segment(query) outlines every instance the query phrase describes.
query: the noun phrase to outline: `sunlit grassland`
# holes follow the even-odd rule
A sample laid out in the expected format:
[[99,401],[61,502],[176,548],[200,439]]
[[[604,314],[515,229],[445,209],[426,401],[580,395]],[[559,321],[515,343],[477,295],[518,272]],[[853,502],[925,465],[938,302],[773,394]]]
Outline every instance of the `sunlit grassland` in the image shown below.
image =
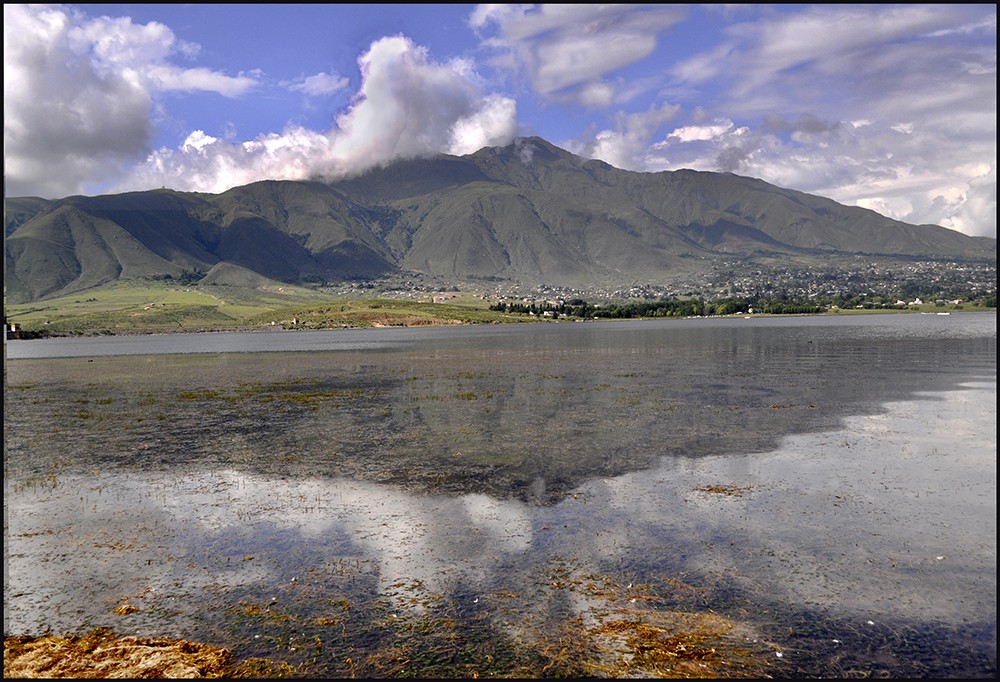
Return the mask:
[[875,314],[936,313],[969,312],[995,312],[997,308],[988,306],[978,303],[970,303],[938,305],[931,303],[883,308],[857,309],[853,308],[831,309],[828,314],[850,315],[861,314]]
[[5,306],[6,321],[15,323],[25,331],[48,331],[53,333],[94,332],[147,329],[156,330],[176,330],[239,326],[248,318],[282,306],[320,299],[317,295],[305,289],[288,289],[284,291],[253,290],[236,287],[187,287],[154,283],[120,282],[108,287],[32,303]]
[[[44,332],[52,334],[109,334],[133,331],[197,331],[260,327],[291,329],[320,329],[403,326],[424,326],[541,321],[540,317],[489,310],[489,302],[472,292],[415,293],[412,299],[364,297],[290,285],[273,285],[257,288],[226,285],[185,286],[174,283],[122,281],[102,288],[32,303],[4,305],[6,319],[25,332]],[[832,309],[827,314],[916,313],[995,310],[977,305],[924,305],[895,309]]]
[[469,299],[434,304],[429,298],[425,300],[406,300],[335,298],[322,305],[307,305],[270,311],[247,320],[251,324],[280,324],[285,328],[315,329],[345,327],[423,326],[457,324],[475,324],[499,322],[523,322],[532,320],[528,316],[490,311],[486,301]]
[[488,303],[471,294],[462,294],[444,303],[433,303],[429,294],[418,300],[359,299],[291,285],[256,288],[220,285],[190,286],[144,282],[119,282],[108,287],[27,304],[5,305],[5,317],[24,331],[60,334],[87,333],[111,333],[142,330],[161,331],[193,331],[254,326],[279,326],[283,328],[323,328],[463,324],[508,321],[525,321],[525,317],[488,311]]

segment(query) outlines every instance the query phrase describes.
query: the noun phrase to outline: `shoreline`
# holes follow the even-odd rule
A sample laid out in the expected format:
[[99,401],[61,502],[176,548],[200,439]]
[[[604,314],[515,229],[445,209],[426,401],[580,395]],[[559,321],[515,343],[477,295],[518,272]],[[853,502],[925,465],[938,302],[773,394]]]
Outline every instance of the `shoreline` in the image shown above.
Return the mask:
[[458,322],[447,320],[436,322],[423,321],[419,324],[342,325],[316,328],[297,326],[289,327],[268,324],[178,328],[140,328],[51,333],[43,330],[19,330],[6,332],[5,341],[27,341],[58,338],[76,338],[121,337],[182,334],[261,333],[306,331],[327,331],[394,328],[465,326],[536,323],[593,323],[622,321],[669,320],[793,318],[868,315],[895,315],[904,314],[947,315],[969,313],[996,313],[996,308],[977,308],[979,309],[935,312],[893,309],[853,311],[840,310],[818,313],[756,314],[737,313],[729,315],[670,317],[642,317],[590,319],[586,318],[559,319],[526,317],[522,320],[512,321]]

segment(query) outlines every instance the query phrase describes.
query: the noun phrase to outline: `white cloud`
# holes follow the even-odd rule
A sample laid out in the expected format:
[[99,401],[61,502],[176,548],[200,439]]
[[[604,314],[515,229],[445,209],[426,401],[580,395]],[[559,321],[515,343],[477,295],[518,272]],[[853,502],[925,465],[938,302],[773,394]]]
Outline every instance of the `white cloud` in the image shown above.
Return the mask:
[[232,98],[242,95],[257,84],[256,78],[244,75],[230,77],[203,67],[187,68],[182,68],[171,65],[150,65],[146,71],[146,77],[156,86],[152,89],[163,91],[191,91],[214,92]]
[[615,101],[616,91],[612,85],[602,81],[595,81],[582,85],[579,91],[579,101],[586,106],[595,107],[607,107],[612,105]]
[[[348,111],[337,118],[336,153],[340,165],[351,165],[366,158],[379,163],[398,157],[414,157],[438,152],[448,147],[451,124],[473,112],[479,96],[478,88],[460,73],[466,64],[447,65],[431,62],[426,49],[401,36],[378,39],[358,61],[362,77],[361,87]],[[347,168],[330,168],[333,173],[345,172]]]
[[208,91],[234,97],[247,91],[256,81],[248,76],[229,77],[205,68],[183,69],[167,61],[174,54],[192,54],[197,48],[177,41],[169,29],[160,24],[135,25],[129,19],[89,18],[72,9],[56,5],[4,5],[4,153],[8,195],[31,194],[54,197],[83,192],[90,183],[123,174],[131,163],[146,156],[155,131],[150,118],[156,111],[155,95],[164,90]]
[[508,145],[516,133],[516,104],[512,99],[495,94],[484,95],[474,70],[467,61],[433,62],[424,48],[401,36],[378,39],[358,60],[362,81],[348,109],[336,118],[336,125],[323,133],[296,126],[246,142],[219,139],[197,132],[178,149],[158,149],[116,190],[135,189],[164,185],[181,190],[215,192],[262,179],[302,179],[314,177],[332,179],[354,174],[395,159],[419,157],[442,153],[466,154],[488,145]]
[[78,24],[68,31],[68,38],[71,50],[82,56],[89,55],[91,62],[100,73],[116,72],[135,79],[150,91],[199,91],[219,93],[227,97],[238,97],[255,86],[256,79],[242,74],[232,77],[203,67],[183,68],[168,62],[175,53],[190,57],[199,51],[198,46],[177,40],[169,28],[157,22],[137,26],[127,17],[112,18],[104,16],[94,19],[84,19],[77,14]]
[[[228,133],[212,135],[197,129],[176,149],[149,149],[155,132],[153,120],[169,118],[157,97],[167,91],[204,91],[236,98],[260,84],[260,73],[250,72],[229,76],[204,67],[181,67],[171,61],[174,56],[195,57],[199,47],[176,39],[168,27],[155,22],[139,26],[127,18],[89,18],[77,10],[60,6],[5,5],[5,160],[8,195],[36,194],[50,198],[85,192],[139,190],[163,185],[182,190],[217,192],[265,178],[341,177],[398,158],[442,153],[469,153],[483,146],[508,144],[516,132],[516,103],[508,97],[483,92],[481,80],[470,61],[433,62],[424,48],[401,36],[378,39],[358,60],[362,81],[350,104],[328,131],[315,131],[291,124],[284,130],[241,142]],[[319,73],[284,86],[310,96],[331,94],[348,87],[348,79],[335,73]]]
[[[730,95],[743,101],[762,87],[771,89],[779,83],[786,89],[790,85],[809,93],[811,85],[826,87],[828,77],[840,78],[845,68],[855,68],[858,76],[864,77],[870,71],[860,67],[874,56],[885,54],[882,48],[898,41],[912,40],[942,26],[961,24],[964,12],[948,5],[864,6],[818,5],[801,11],[781,14],[761,21],[736,24],[728,31],[734,41],[719,48],[727,57],[713,61],[713,68],[707,68],[703,60],[696,59],[694,70],[701,72],[701,78],[728,76],[734,85]],[[682,72],[693,68],[686,64],[679,67]]]
[[471,27],[478,32],[485,28],[491,23],[503,25],[518,17],[522,17],[535,7],[531,4],[521,4],[511,3],[509,4],[480,4],[475,7],[468,17],[468,22]]
[[211,136],[204,133],[204,131],[196,130],[190,134],[182,144],[182,148],[186,151],[200,151],[213,143],[217,142],[217,138]]
[[671,72],[679,81],[693,83],[702,83],[718,77],[725,72],[721,66],[729,61],[734,48],[733,43],[725,43],[707,52],[703,52],[690,57],[672,66]]
[[686,126],[675,129],[666,136],[669,138],[673,138],[682,143],[696,141],[704,141],[718,139],[725,133],[731,130],[734,124],[730,121],[726,121],[711,125],[704,125]]
[[360,171],[397,158],[409,158],[467,149],[471,145],[508,144],[514,136],[516,109],[513,100],[496,95],[484,97],[475,75],[468,62],[460,60],[442,64],[430,60],[427,49],[402,36],[379,39],[358,60],[363,82],[349,110],[337,118],[337,129],[331,131],[332,157],[316,167],[316,171],[330,178]]
[[481,32],[495,23],[501,35],[488,41],[489,46],[508,51],[518,69],[523,70],[536,92],[549,97],[574,100],[589,105],[606,106],[616,99],[610,93],[612,85],[602,80],[603,76],[648,57],[656,48],[659,35],[683,19],[685,11],[678,7],[659,5],[606,5],[545,4],[541,5],[481,5],[470,15],[469,24]]
[[[920,224],[936,224],[971,235],[996,237],[996,166],[994,161],[988,168],[979,168],[980,174],[970,173],[971,178],[958,196],[947,196],[955,193],[955,188],[943,188],[943,193],[935,195],[930,201],[924,201],[912,207],[909,213],[905,214],[904,221]],[[930,196],[933,192],[927,192],[923,198]]]
[[309,96],[321,96],[333,94],[342,90],[348,87],[349,83],[348,79],[335,73],[329,74],[324,72],[307,77],[288,85],[289,90],[294,91],[301,92]]
[[646,165],[664,169],[693,168],[698,170],[727,171],[762,179],[776,185],[828,197],[847,205],[858,205],[902,221],[918,224],[937,224],[969,234],[996,237],[996,193],[995,164],[968,163],[964,149],[916,126],[870,124],[862,126],[846,124],[808,130],[791,123],[776,128],[788,136],[779,135],[774,126],[751,129],[747,127],[729,128],[724,125],[688,126],[675,130],[661,142],[652,146]]
[[[972,5],[821,5],[795,9],[745,6],[717,44],[706,40],[705,52],[662,64],[655,74],[626,80],[621,69],[660,52],[659,39],[691,10],[669,5],[499,5],[477,5],[467,20],[496,58],[493,66],[517,70],[546,101],[588,106],[589,132],[560,144],[574,152],[632,170],[652,171],[682,168],[736,172],[851,204],[870,206],[900,220],[937,223],[970,233],[995,236],[995,178],[996,138],[995,7]],[[470,153],[483,146],[507,144],[517,132],[518,107],[513,98],[489,88],[469,59],[434,62],[426,49],[399,35],[376,40],[359,59],[360,86],[327,131],[293,126],[245,141],[224,130],[195,131],[176,149],[150,150],[156,124],[171,122],[163,92],[209,92],[236,98],[260,88],[264,77],[253,70],[231,76],[202,66],[182,67],[179,58],[197,58],[199,46],[181,41],[162,23],[134,24],[129,18],[93,18],[61,5],[5,5],[5,167],[8,195],[64,196],[73,193],[166,187],[213,192],[262,178],[342,177],[400,157]],[[310,98],[346,91],[350,80],[332,70],[281,84]],[[634,98],[645,111],[625,109]],[[592,110],[619,109],[608,118]],[[647,98],[659,86],[659,100]]]
[[658,129],[677,115],[680,106],[667,104],[641,112],[631,114],[619,113],[616,117],[616,126],[614,130],[610,129],[601,130],[588,142],[571,141],[563,146],[582,157],[600,159],[618,168],[640,171],[650,170],[650,144]]
[[517,133],[516,118],[516,103],[512,99],[495,94],[484,98],[480,106],[471,114],[456,121],[452,127],[448,153],[459,155],[469,154],[487,146],[497,146],[509,144]]
[[30,188],[31,193],[46,196],[61,196],[79,191],[83,183],[115,171],[121,164],[143,153],[153,132],[149,120],[150,94],[136,78],[109,69],[79,51],[79,41],[71,39],[72,24],[70,15],[58,8],[20,5],[4,5],[4,150],[7,193],[15,196]]
[[[667,137],[652,141],[641,165],[633,160],[642,155],[605,129],[575,144],[578,149],[602,148],[603,159],[626,156],[648,170],[691,169],[733,172],[758,177],[776,185],[830,197],[845,204],[868,206],[898,220],[939,224],[971,234],[996,236],[995,175],[982,169],[996,159],[996,85],[995,8],[982,6],[841,6],[831,5],[779,12],[764,9],[729,28],[724,41],[669,67],[674,81],[667,90],[680,101],[699,104]],[[622,144],[620,153],[607,147]]]

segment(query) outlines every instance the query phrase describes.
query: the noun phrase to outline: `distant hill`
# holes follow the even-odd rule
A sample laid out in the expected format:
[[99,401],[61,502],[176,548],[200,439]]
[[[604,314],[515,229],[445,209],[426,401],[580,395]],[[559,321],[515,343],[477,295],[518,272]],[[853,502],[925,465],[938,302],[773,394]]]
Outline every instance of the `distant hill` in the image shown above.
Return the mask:
[[790,264],[861,254],[883,257],[996,261],[996,239],[967,236],[939,226],[906,224],[866,210],[737,175],[686,170],[645,173],[620,170],[602,162],[583,159],[534,136],[467,155],[400,161],[342,182],[262,181],[214,195],[160,190],[47,201],[34,196],[5,200],[5,283],[8,302],[19,303],[81,291],[121,279],[169,276],[218,282],[274,281],[300,283],[363,279],[411,271],[438,278],[508,280],[528,285],[548,284],[586,288],[642,282],[654,283],[707,269],[724,259],[786,261]]

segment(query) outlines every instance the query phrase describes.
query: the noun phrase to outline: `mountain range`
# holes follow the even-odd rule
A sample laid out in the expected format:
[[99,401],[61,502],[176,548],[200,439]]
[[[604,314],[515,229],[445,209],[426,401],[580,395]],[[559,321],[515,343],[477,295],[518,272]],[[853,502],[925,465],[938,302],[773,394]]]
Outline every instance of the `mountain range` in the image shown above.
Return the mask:
[[905,224],[874,212],[734,174],[696,171],[633,172],[576,156],[535,136],[467,155],[398,161],[343,181],[262,181],[212,194],[162,189],[113,195],[75,196],[54,200],[24,197],[5,199],[5,287],[8,302],[21,303],[83,291],[122,279],[180,277],[207,283],[255,285],[261,282],[312,283],[375,278],[412,272],[439,279],[505,281],[586,288],[646,282],[664,282],[734,260],[804,264],[860,255],[879,258],[996,261],[996,239],[970,236],[938,226]]

